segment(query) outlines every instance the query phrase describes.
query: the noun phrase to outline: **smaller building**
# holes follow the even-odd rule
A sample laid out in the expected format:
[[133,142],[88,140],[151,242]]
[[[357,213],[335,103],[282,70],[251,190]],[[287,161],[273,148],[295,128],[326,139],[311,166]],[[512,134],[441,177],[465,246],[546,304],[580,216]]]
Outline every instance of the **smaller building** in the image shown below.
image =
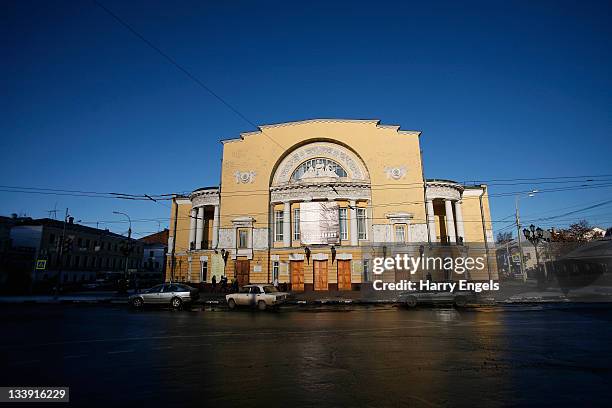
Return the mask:
[[168,249],[169,229],[164,229],[164,230],[144,237],[139,239],[139,242],[143,243],[143,250],[142,271],[140,271],[148,277],[146,278],[157,279],[161,283],[165,278],[166,264],[166,260]]
[[41,219],[23,219],[10,227],[11,252],[27,252],[32,255],[25,272],[30,275],[33,284],[55,283],[59,276],[63,284],[73,284],[89,282],[99,279],[111,280],[122,275],[126,269],[130,272],[135,272],[142,268],[142,264],[144,243],[107,231],[74,223],[71,219],[67,222],[45,218]]

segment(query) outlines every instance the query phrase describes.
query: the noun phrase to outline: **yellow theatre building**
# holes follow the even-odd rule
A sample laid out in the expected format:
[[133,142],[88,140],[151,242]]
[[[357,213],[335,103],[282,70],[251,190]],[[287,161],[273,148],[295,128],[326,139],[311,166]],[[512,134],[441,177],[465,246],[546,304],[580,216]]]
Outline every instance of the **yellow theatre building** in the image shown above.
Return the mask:
[[[486,185],[467,186],[450,180],[426,180],[421,155],[419,131],[401,130],[399,126],[382,124],[377,120],[316,119],[260,126],[256,131],[243,133],[234,139],[224,140],[220,186],[195,189],[190,195],[175,197],[171,208],[169,250],[166,280],[209,284],[215,275],[217,283],[223,274],[231,281],[236,278],[240,285],[248,283],[285,283],[292,291],[329,290],[357,290],[372,281],[372,258],[401,249],[411,253],[443,247],[461,250],[469,246],[493,249],[493,237]],[[488,265],[487,269],[472,273],[468,278],[472,280],[497,279],[497,271]],[[385,280],[394,281],[400,274],[385,273]],[[444,279],[434,273],[431,278]]]

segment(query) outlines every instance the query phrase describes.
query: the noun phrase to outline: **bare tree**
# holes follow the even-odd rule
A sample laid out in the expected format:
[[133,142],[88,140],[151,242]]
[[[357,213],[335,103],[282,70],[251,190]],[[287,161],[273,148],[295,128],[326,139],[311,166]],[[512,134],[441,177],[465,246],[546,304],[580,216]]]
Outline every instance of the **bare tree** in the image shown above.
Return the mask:
[[512,232],[508,232],[510,231],[506,232],[500,232],[497,234],[496,241],[497,244],[503,244],[512,240]]

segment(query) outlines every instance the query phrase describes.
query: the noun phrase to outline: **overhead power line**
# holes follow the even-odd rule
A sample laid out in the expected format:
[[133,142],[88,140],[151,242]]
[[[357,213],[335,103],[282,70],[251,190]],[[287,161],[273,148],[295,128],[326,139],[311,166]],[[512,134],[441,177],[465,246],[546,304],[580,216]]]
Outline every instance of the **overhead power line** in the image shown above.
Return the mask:
[[180,64],[172,57],[150,41],[119,16],[107,7],[98,1],[94,0],[94,3],[108,14],[120,24],[168,61],[172,65],[203,89],[215,98],[244,121],[260,131],[273,142],[282,149],[285,150],[283,146],[261,129],[257,125],[238,110],[188,70]]

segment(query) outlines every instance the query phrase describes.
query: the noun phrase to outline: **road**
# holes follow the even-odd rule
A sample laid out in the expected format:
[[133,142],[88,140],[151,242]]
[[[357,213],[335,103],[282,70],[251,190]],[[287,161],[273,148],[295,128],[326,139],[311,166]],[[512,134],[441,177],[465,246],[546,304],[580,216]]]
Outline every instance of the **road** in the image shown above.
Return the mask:
[[391,307],[349,310],[256,312],[248,310],[233,312],[148,310],[134,312],[122,306],[31,305],[20,307],[4,305],[0,308],[2,369],[0,385],[70,386],[71,405],[92,406],[167,404],[232,407],[267,406],[353,407],[442,406],[574,406],[578,405],[609,406],[612,382],[612,306],[518,306],[469,310],[439,309],[405,310]]

